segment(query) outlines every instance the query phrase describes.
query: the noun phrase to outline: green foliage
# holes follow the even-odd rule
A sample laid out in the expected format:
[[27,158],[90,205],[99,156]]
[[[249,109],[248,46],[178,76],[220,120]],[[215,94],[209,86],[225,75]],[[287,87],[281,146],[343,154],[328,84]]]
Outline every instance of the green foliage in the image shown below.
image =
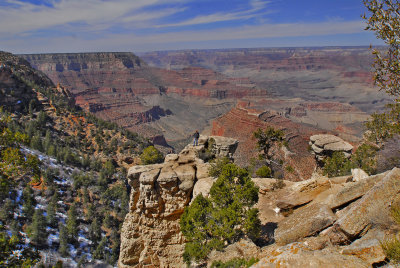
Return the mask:
[[74,202],[70,207],[67,214],[66,226],[69,239],[68,239],[71,243],[75,243],[77,241],[78,235],[78,229],[77,212],[76,205]]
[[367,22],[366,30],[373,31],[378,38],[384,41],[388,48],[383,52],[376,49],[372,52],[375,56],[375,61],[374,65],[375,71],[374,79],[376,84],[381,90],[385,90],[389,94],[398,97],[400,94],[399,86],[400,82],[399,76],[400,72],[399,57],[400,59],[400,33],[398,30],[400,27],[399,15],[400,5],[399,1],[387,0],[363,0],[364,4],[368,10],[369,13],[364,15],[363,17]]
[[381,242],[381,246],[386,256],[391,262],[396,263],[394,264],[400,263],[400,239],[397,237],[393,237],[395,238],[385,240]]
[[284,131],[271,127],[267,127],[263,132],[263,130],[259,128],[258,130],[253,133],[254,136],[257,140],[257,146],[259,150],[263,152],[264,157],[268,159],[270,159],[269,151],[272,146],[276,143],[280,145],[285,141],[284,137],[285,135]]
[[103,237],[101,241],[98,245],[96,249],[93,253],[93,257],[97,259],[104,259],[106,254],[105,248],[107,244],[107,237]]
[[260,233],[260,222],[258,218],[258,210],[252,207],[258,200],[258,189],[249,177],[247,171],[233,164],[226,164],[222,169],[220,176],[210,189],[210,198],[205,198],[201,195],[197,196],[189,207],[186,208],[181,218],[180,224],[182,233],[186,236],[187,242],[185,246],[184,259],[188,264],[193,260],[198,261],[203,261],[213,249],[221,250],[227,244],[235,242],[244,235],[248,236],[252,239],[256,239]]
[[29,238],[31,239],[31,243],[37,247],[43,247],[45,244],[46,246],[48,234],[46,230],[46,219],[41,209],[36,209],[33,216],[32,223],[29,227],[28,230]]
[[24,216],[29,220],[31,219],[34,213],[34,208],[36,204],[36,202],[33,195],[33,191],[29,184],[24,189],[22,195],[23,202],[23,206],[22,211]]
[[57,227],[57,221],[56,214],[58,205],[57,204],[58,200],[58,196],[57,192],[54,192],[53,196],[52,196],[50,201],[47,207],[47,221],[49,225],[53,227]]
[[160,163],[162,162],[164,158],[160,151],[159,151],[153,146],[149,146],[143,150],[143,152],[140,156],[140,158],[142,162],[142,164],[146,165],[151,164]]
[[261,167],[256,171],[256,175],[261,178],[266,178],[271,177],[271,169],[267,166],[265,165]]
[[[38,251],[34,250],[29,247],[22,247],[19,242],[20,242],[18,238],[14,236],[10,237],[4,232],[2,230],[0,233],[0,267],[8,267],[17,268],[21,267],[25,268],[32,267],[40,260],[40,256]],[[14,254],[16,250],[20,251],[20,254]]]
[[294,173],[295,170],[294,169],[291,165],[286,165],[285,170],[290,173]]
[[343,152],[334,152],[331,157],[327,157],[324,161],[323,174],[328,176],[329,177],[342,176],[350,174],[351,168],[352,166],[350,160],[346,158]]
[[258,262],[259,260],[253,257],[251,259],[247,260],[243,258],[235,258],[230,260],[226,262],[219,261],[215,261],[211,264],[211,268],[240,268],[244,267],[246,268],[250,267],[254,264]]
[[[391,262],[396,263],[394,264],[400,263],[400,240],[398,236],[398,235],[394,237],[380,242],[382,248],[386,256]],[[394,203],[396,204],[393,204],[390,211],[392,217],[398,226],[400,223],[400,207],[398,203]]]
[[396,98],[395,103],[387,106],[388,110],[384,113],[377,114],[373,114],[371,120],[365,124],[369,132],[368,138],[378,144],[382,144],[386,139],[390,138],[395,134],[400,134],[400,106],[399,102],[400,90],[400,66],[399,62],[400,54],[400,31],[398,31],[400,24],[399,16],[400,2],[391,0],[363,0],[364,4],[369,12],[363,16],[367,23],[366,29],[374,32],[377,37],[382,40],[387,45],[384,50],[374,49],[373,53],[375,57],[374,66],[374,79],[375,83],[380,89],[385,91]]
[[222,157],[224,158],[219,158],[215,159],[211,162],[209,172],[209,176],[214,177],[219,177],[221,174],[223,167],[228,164],[232,162],[231,161],[228,157]]
[[68,231],[64,224],[63,225],[60,221],[59,226],[59,234],[60,246],[58,250],[61,255],[61,256],[66,257],[69,255],[68,244]]
[[361,169],[364,170],[367,174],[371,175],[376,173],[377,164],[376,157],[377,151],[378,149],[374,146],[367,144],[363,143],[365,144],[360,145],[351,157],[351,162],[353,167],[356,167]]

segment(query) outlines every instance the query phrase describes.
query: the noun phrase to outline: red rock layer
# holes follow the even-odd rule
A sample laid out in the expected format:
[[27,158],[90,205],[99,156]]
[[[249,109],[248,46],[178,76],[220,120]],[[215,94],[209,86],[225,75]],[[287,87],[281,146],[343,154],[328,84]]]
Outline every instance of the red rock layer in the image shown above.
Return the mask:
[[286,156],[286,163],[291,165],[295,169],[295,173],[290,173],[285,170],[285,178],[292,180],[302,180],[310,177],[316,165],[314,157],[308,150],[309,137],[316,133],[321,133],[321,130],[308,127],[293,122],[277,114],[265,113],[258,115],[254,113],[255,111],[250,111],[245,108],[236,107],[226,114],[216,119],[212,123],[212,135],[231,137],[239,140],[239,145],[236,154],[239,158],[235,159],[240,165],[247,165],[250,158],[258,155],[255,138],[253,138],[253,133],[259,128],[263,129],[269,126],[284,130],[286,134],[286,138],[289,144],[289,149],[293,154]]

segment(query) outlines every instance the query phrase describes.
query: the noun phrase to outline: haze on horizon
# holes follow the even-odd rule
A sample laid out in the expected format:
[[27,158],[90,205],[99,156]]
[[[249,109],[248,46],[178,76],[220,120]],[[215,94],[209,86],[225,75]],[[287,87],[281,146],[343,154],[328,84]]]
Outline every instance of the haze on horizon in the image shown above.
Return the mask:
[[361,16],[366,10],[361,0],[195,0],[74,0],[0,0],[0,50],[16,53],[96,52],[101,51],[122,51],[143,52],[158,50],[201,49],[268,47],[355,46],[383,45],[372,33],[364,30],[366,25]]

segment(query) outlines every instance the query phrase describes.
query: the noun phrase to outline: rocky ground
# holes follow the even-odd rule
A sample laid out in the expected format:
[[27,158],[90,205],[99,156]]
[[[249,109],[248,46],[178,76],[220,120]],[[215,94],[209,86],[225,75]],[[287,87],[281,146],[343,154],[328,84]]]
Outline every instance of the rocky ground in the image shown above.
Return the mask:
[[[277,179],[259,178],[252,179],[259,188],[259,199],[257,206],[262,226],[262,237],[254,243],[246,238],[226,247],[223,252],[214,251],[209,255],[208,266],[214,261],[226,261],[236,258],[249,259],[253,257],[260,260],[251,267],[381,267],[385,262],[386,258],[380,243],[396,234],[399,229],[390,216],[390,207],[399,202],[400,182],[400,169],[396,168],[371,177],[359,170],[353,170],[352,175],[341,177],[328,178],[314,171],[309,179],[298,182],[283,180],[280,187],[276,187]],[[180,154],[168,154],[163,164],[130,167],[128,174],[129,183],[132,187],[130,206],[130,211],[124,222],[119,263],[119,267],[185,267],[182,257],[184,238],[179,230],[179,219],[184,209],[196,195],[200,193],[207,197],[214,178],[208,176],[208,164],[203,159],[211,137],[203,136],[200,140],[200,145],[195,147],[188,145]],[[311,142],[319,153],[317,158],[336,150],[347,152],[351,145],[336,136],[318,135],[311,137]],[[231,156],[238,145],[237,140],[213,136],[216,142],[210,150],[215,154],[221,156]]]

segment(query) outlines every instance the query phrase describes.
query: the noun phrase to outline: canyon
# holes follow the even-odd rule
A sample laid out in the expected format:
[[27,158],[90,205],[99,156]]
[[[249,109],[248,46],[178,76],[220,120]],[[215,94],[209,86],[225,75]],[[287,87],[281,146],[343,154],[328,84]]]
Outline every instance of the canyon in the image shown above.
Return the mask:
[[[234,128],[230,126],[235,123],[255,120],[258,128],[269,124],[261,117],[268,113],[275,114],[283,119],[274,126],[286,128],[293,123],[312,129],[322,130],[337,134],[356,142],[360,138],[363,131],[362,125],[371,113],[382,108],[389,100],[383,93],[376,90],[373,85],[371,71],[372,57],[370,51],[363,47],[331,47],[327,48],[278,48],[167,51],[143,53],[139,57],[131,53],[118,52],[61,54],[41,54],[21,55],[34,67],[48,75],[55,84],[59,83],[73,94],[77,105],[101,118],[115,122],[121,126],[150,138],[162,151],[168,152],[173,148],[180,151],[187,143],[196,129],[205,134],[222,134],[236,138]],[[237,118],[232,116],[239,108],[248,115]],[[225,130],[215,129],[222,119],[226,125]],[[250,130],[245,137],[251,139]]]

